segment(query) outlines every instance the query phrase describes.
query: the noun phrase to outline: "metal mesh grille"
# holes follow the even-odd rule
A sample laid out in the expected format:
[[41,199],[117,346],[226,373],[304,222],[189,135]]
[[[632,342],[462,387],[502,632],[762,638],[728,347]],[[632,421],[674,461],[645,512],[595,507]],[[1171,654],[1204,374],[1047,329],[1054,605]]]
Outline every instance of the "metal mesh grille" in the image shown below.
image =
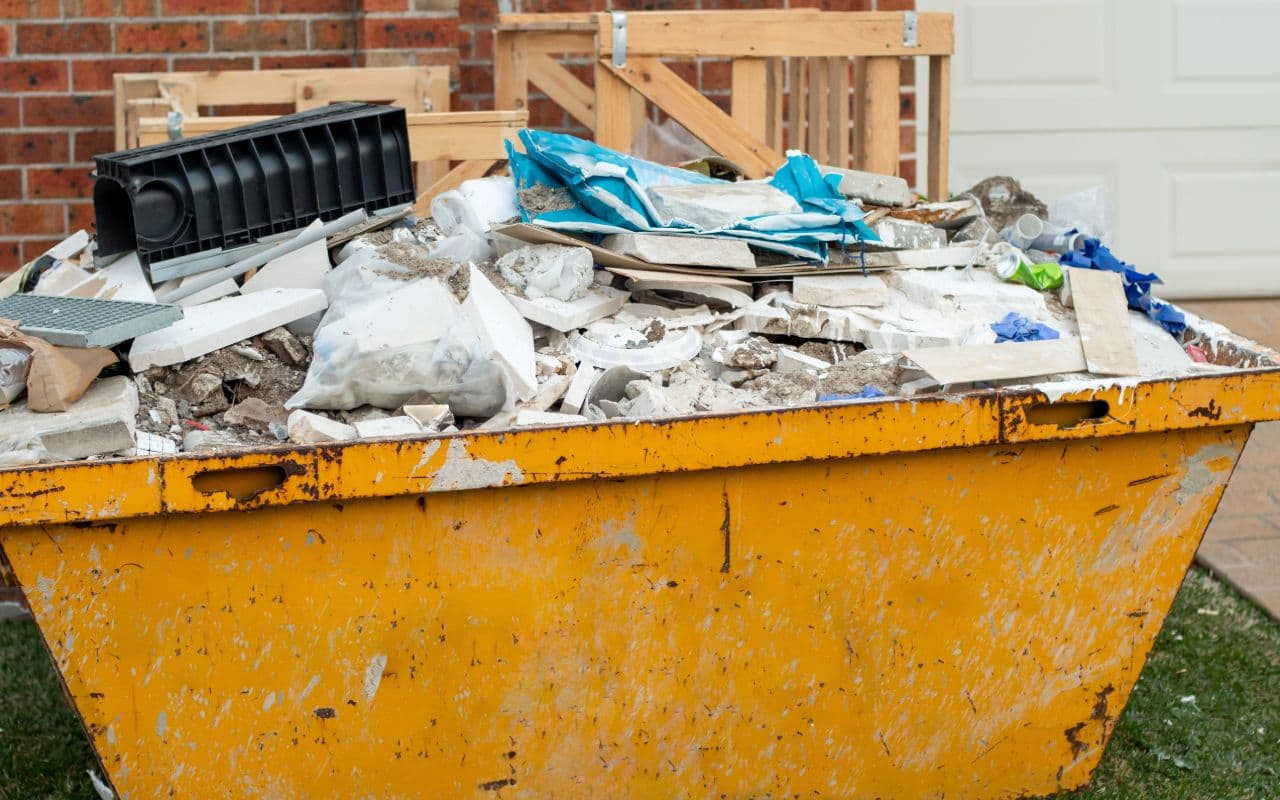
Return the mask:
[[0,300],[0,319],[18,320],[21,331],[58,345],[77,347],[111,346],[143,334],[165,327],[182,318],[181,309],[175,306],[97,299],[56,297],[18,294]]

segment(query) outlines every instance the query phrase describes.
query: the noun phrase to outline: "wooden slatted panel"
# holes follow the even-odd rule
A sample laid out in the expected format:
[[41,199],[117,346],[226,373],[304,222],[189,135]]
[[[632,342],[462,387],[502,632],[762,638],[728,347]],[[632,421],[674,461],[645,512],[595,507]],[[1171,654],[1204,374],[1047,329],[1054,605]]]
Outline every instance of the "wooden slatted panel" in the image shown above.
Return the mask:
[[802,149],[806,147],[808,123],[807,59],[800,57],[788,58],[789,79],[788,84],[788,128],[787,145],[789,149],[797,148]]
[[751,134],[768,142],[768,91],[767,64],[764,59],[750,58],[743,58],[732,61],[731,106],[731,115],[734,120]]
[[765,142],[771,149],[782,151],[784,147],[784,131],[785,77],[785,60],[780,58],[771,58],[766,60],[766,103]]
[[884,56],[859,59],[857,66],[857,80],[856,115],[858,122],[855,134],[860,168],[872,172],[893,175],[897,174],[900,149],[900,134],[899,130],[900,112],[899,82],[900,69],[897,57]]
[[828,75],[829,163],[842,168],[849,167],[850,149],[850,130],[849,59],[841,57],[826,58]]

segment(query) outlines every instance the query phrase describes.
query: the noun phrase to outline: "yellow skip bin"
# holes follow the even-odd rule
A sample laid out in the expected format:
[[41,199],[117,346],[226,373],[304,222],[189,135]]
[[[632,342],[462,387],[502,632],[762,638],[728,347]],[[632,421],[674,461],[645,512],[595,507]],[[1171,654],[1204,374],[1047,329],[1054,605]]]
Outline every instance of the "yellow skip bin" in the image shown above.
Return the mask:
[[254,451],[228,456],[106,461],[0,472],[0,548],[13,568],[112,784],[122,798],[449,797],[686,797],[999,798],[1040,795],[1084,785],[1097,763],[1255,421],[1280,417],[1276,356],[1231,338],[1218,355],[1250,369],[1178,380],[1092,385],[1059,394],[1025,388],[695,418]]

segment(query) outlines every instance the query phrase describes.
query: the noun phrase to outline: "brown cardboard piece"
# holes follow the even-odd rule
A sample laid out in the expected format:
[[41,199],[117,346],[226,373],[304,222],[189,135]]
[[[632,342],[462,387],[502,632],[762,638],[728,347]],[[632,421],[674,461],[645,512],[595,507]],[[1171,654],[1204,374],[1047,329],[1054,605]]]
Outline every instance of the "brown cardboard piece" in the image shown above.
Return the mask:
[[30,409],[39,412],[54,412],[65,411],[81,397],[103,368],[117,361],[115,354],[108,348],[75,348],[55,346],[41,339],[24,334],[17,330],[17,321],[0,319],[0,347],[23,349],[31,353],[31,362],[27,378],[27,402]]

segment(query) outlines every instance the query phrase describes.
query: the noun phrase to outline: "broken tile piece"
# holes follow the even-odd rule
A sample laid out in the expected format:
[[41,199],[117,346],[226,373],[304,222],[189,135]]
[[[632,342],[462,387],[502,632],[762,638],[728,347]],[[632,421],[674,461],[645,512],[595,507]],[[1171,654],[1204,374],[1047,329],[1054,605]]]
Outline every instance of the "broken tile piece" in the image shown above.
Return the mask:
[[129,363],[135,374],[153,366],[167,366],[187,361],[267,331],[323,309],[328,305],[325,292],[315,289],[269,289],[246,296],[234,296],[187,309],[184,319],[165,328],[136,338],[129,353]]
[[701,236],[672,236],[652,234],[614,234],[604,238],[601,246],[619,253],[641,259],[649,263],[694,266],[705,266],[748,269],[756,267],[755,259],[746,240]]
[[74,460],[114,453],[135,447],[136,418],[139,406],[138,390],[133,380],[124,376],[115,376],[95,381],[78,401],[62,412],[44,413],[31,411],[23,400],[0,413],[0,441],[37,442],[47,451],[50,460]]
[[290,413],[287,423],[289,440],[298,444],[316,444],[349,440],[357,437],[357,431],[355,427],[330,419],[326,417],[299,409]]
[[867,242],[868,247],[875,246],[899,250],[929,249],[947,247],[946,232],[931,225],[890,217],[886,217],[875,223],[873,229],[879,237],[879,242]]
[[104,286],[97,296],[114,300],[147,303],[156,303],[156,295],[135,251],[128,253],[108,266],[97,271],[96,276],[104,281]]
[[793,281],[793,296],[798,303],[836,307],[868,307],[883,306],[888,296],[888,290],[882,278],[874,275],[843,274],[824,276],[797,276]]
[[818,372],[830,368],[832,364],[824,360],[807,355],[798,351],[783,347],[777,350],[777,360],[774,366],[775,372],[794,372],[805,371]]
[[591,322],[612,315],[621,309],[630,296],[629,292],[596,285],[582,297],[568,302],[550,297],[540,297],[532,300],[518,295],[506,295],[507,299],[524,318],[565,333],[583,327]]

